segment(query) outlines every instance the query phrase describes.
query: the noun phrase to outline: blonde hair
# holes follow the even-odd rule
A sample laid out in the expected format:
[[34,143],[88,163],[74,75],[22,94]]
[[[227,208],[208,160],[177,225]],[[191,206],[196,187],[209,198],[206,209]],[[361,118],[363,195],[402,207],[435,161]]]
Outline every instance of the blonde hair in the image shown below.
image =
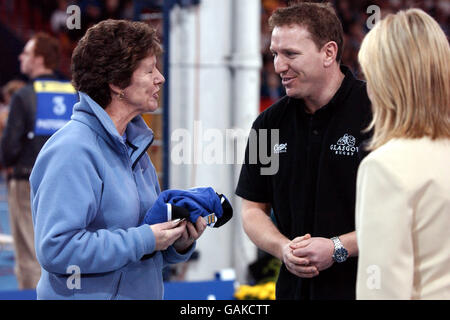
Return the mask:
[[433,139],[450,137],[450,49],[448,41],[443,31],[435,20],[423,11],[419,9],[411,9],[388,15],[381,21],[367,34],[362,43],[358,58],[364,74],[366,78],[373,111],[373,119],[367,130],[374,129],[374,135],[367,149],[374,150],[393,138],[419,138],[427,136]]

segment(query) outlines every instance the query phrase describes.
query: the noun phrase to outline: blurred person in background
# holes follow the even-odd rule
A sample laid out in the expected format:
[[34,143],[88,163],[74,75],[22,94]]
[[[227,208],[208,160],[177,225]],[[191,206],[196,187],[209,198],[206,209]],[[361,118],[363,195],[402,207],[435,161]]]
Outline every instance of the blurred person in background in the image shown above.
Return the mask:
[[436,21],[421,9],[410,9],[389,15],[375,26],[364,39],[359,54],[359,60],[366,79],[374,116],[369,128],[373,128],[374,134],[369,146],[372,151],[362,162],[358,171],[357,185],[356,224],[359,258],[357,285],[357,299],[450,299],[450,165],[450,47],[445,34]]
[[[4,128],[5,129],[9,113],[11,100],[14,93],[26,85],[25,81],[19,80],[12,80],[3,85],[2,92],[4,101],[4,105],[0,108],[0,142],[3,135]],[[0,164],[0,168],[3,169],[2,174],[5,174],[5,176],[1,176],[7,180],[7,183],[10,179],[13,168],[1,168],[1,162]],[[8,188],[8,182],[7,185]]]
[[11,178],[8,185],[8,202],[10,218],[11,232],[14,240],[15,258],[15,271],[20,289],[30,289],[35,288],[40,276],[40,267],[36,259],[34,244],[34,236],[30,205],[30,192],[29,177],[37,156],[43,145],[49,138],[50,134],[37,134],[35,130],[38,111],[44,112],[51,107],[41,101],[36,90],[36,84],[44,80],[58,80],[55,74],[59,61],[59,45],[57,40],[45,33],[38,33],[28,41],[19,57],[21,72],[29,77],[29,83],[14,94],[11,100],[9,113],[5,129],[2,138],[0,147],[1,163],[4,168],[12,167]]
[[67,29],[67,18],[68,20],[67,8],[71,5],[71,1],[67,0],[57,0],[57,5],[56,9],[52,12],[50,19],[50,23],[52,31],[55,34],[66,31]]
[[[206,228],[206,221],[200,217],[195,223],[183,221],[172,221],[150,225],[142,223],[147,212],[154,204],[160,193],[156,171],[147,152],[154,139],[153,133],[143,120],[141,114],[155,111],[158,107],[159,92],[165,80],[157,67],[157,57],[162,50],[155,30],[144,23],[121,20],[105,20],[91,27],[75,48],[72,58],[72,81],[80,96],[80,102],[74,105],[72,120],[51,137],[40,153],[30,178],[33,220],[34,225],[37,257],[42,267],[42,274],[37,289],[37,299],[162,299],[164,290],[162,272],[165,265],[186,261],[195,250],[195,242]],[[78,270],[79,282],[71,283],[72,270]]]
[[14,93],[26,85],[26,82],[25,82],[21,80],[11,80],[4,85],[2,89],[2,93],[4,101],[4,105],[3,105],[1,110],[0,111],[0,135],[2,134],[4,129],[5,129],[8,116],[10,108],[11,100]]

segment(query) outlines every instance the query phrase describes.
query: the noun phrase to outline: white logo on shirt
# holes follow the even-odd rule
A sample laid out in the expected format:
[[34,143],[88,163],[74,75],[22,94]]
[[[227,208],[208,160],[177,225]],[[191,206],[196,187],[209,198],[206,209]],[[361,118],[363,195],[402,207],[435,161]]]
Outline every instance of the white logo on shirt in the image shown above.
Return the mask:
[[339,139],[336,144],[331,144],[330,146],[330,150],[334,151],[336,155],[353,156],[355,152],[356,153],[357,153],[359,148],[355,146],[356,141],[355,137],[346,133],[345,135],[340,138]]
[[286,153],[287,151],[287,143],[283,143],[285,144],[275,144],[273,148],[274,149],[274,153],[277,154],[282,153]]

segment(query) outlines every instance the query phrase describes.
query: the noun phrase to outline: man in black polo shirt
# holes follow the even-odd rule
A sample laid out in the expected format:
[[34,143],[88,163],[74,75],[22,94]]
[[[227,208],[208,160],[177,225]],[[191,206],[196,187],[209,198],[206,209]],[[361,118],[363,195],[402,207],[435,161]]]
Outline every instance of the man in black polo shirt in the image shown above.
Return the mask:
[[[355,290],[358,252],[356,240],[354,216],[356,172],[364,153],[360,144],[370,136],[361,131],[367,127],[371,119],[370,105],[364,82],[356,80],[349,69],[340,65],[343,41],[342,27],[332,7],[328,4],[302,3],[274,11],[269,21],[272,28],[271,50],[273,54],[275,70],[281,77],[287,95],[261,114],[254,122],[252,130],[258,139],[250,139],[236,192],[243,200],[242,211],[244,228],[249,237],[258,247],[283,261],[277,284],[276,293],[277,299],[355,299]],[[265,161],[253,161],[257,149],[251,143],[256,140],[260,146],[264,131],[278,133],[278,141],[267,139],[267,150],[271,150],[272,164]],[[279,166],[269,174],[263,170],[275,163]],[[270,217],[271,209],[275,218],[275,226]]]

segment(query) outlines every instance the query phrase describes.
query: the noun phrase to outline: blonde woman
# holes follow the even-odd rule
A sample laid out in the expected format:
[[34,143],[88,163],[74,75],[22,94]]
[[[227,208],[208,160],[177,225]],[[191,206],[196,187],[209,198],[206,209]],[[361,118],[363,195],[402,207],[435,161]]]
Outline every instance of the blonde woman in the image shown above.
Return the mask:
[[372,152],[364,159],[359,168],[357,179],[356,223],[359,257],[357,281],[357,299],[450,299],[450,57],[450,50],[448,40],[436,21],[420,9],[409,9],[387,17],[377,24],[365,37],[358,57],[365,76],[374,114],[370,127],[375,131],[369,147]]

